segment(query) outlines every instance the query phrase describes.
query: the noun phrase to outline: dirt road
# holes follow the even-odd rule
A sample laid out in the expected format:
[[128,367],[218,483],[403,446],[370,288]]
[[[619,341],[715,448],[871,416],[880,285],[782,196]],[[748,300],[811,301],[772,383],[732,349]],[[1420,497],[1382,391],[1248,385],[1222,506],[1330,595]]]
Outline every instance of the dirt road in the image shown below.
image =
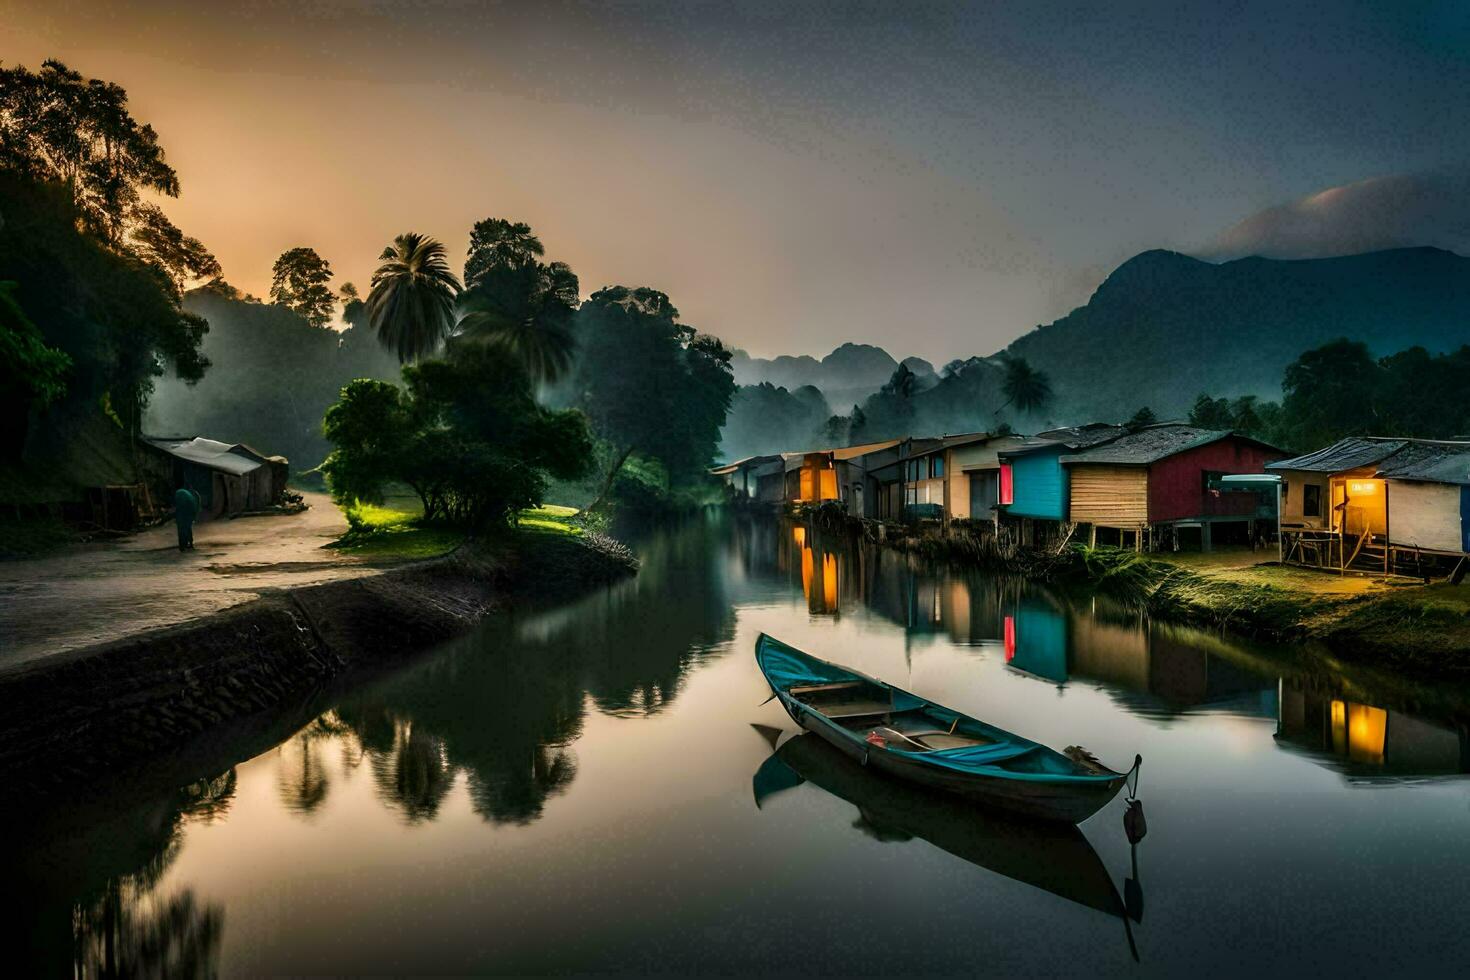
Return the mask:
[[382,566],[322,547],[346,531],[345,519],[325,494],[307,493],[308,510],[294,515],[246,517],[203,522],[195,526],[195,551],[179,553],[172,522],[119,541],[82,545],[37,560],[0,562],[0,669],[66,650],[182,622],[252,599],[266,590],[371,574]]

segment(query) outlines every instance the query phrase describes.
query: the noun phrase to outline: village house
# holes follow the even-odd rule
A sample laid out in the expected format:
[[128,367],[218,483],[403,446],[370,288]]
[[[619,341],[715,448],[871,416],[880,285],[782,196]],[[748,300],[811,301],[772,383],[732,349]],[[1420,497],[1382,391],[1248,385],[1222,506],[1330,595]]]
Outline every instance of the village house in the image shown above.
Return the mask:
[[901,472],[906,516],[939,519],[947,525],[953,519],[994,521],[1000,498],[1000,451],[1020,447],[1025,441],[1022,437],[979,432],[906,441]]
[[878,507],[872,500],[878,496],[880,485],[873,473],[897,461],[899,440],[890,440],[849,447],[782,454],[785,484],[784,500],[793,503],[816,503],[839,500],[849,515],[855,517],[877,516]]
[[1063,455],[1101,444],[1125,434],[1127,430],[1121,426],[1104,423],[1093,423],[1083,426],[1050,430],[1024,440],[1011,448],[998,450],[997,493],[997,510],[1004,521],[1017,527],[1021,543],[1031,545],[1056,535],[1062,523],[1068,520],[1068,475],[1059,462]]
[[784,461],[780,453],[748,457],[710,470],[712,475],[722,478],[740,501],[755,504],[779,505],[785,497]]
[[[1209,550],[1221,530],[1229,529],[1240,542],[1254,540],[1260,505],[1255,494],[1222,493],[1210,484],[1225,475],[1260,473],[1266,464],[1286,454],[1257,439],[1227,431],[1202,429],[1175,422],[1151,425],[1092,447],[1061,456],[1059,461],[1068,475],[1069,521],[1090,526],[1089,537],[1096,544],[1099,530],[1115,532],[1118,544],[1151,550],[1166,542],[1177,550],[1184,532],[1197,532],[1201,550]],[[1274,500],[1270,516],[1274,526]]]
[[263,455],[243,444],[230,444],[199,437],[145,437],[142,442],[156,452],[145,464],[161,491],[171,498],[172,490],[183,487],[195,490],[202,502],[202,515],[216,517],[263,509],[277,502],[285,491],[290,466],[284,457]]
[[1395,559],[1402,564],[1412,559],[1417,567],[1422,554],[1456,559],[1461,565],[1470,554],[1470,442],[1413,442],[1384,462],[1376,475],[1386,481],[1385,493],[1387,537]]
[[1422,572],[1425,557],[1461,558],[1470,550],[1465,535],[1465,484],[1470,482],[1470,442],[1371,437],[1349,437],[1314,452],[1273,463],[1267,468],[1283,477],[1282,531],[1287,562],[1339,570]]

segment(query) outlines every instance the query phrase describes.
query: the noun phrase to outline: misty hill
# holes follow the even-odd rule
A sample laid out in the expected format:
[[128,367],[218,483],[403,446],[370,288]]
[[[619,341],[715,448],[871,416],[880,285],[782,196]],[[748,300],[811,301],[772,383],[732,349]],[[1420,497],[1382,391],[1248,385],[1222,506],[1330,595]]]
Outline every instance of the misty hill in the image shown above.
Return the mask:
[[1434,248],[1407,248],[1336,258],[1285,261],[1254,257],[1214,264],[1164,250],[1147,251],[1125,262],[1102,283],[1085,306],[1018,339],[1007,348],[1050,376],[1056,400],[1048,414],[1072,420],[1125,418],[1144,404],[1163,418],[1183,414],[1198,394],[1279,396],[1284,367],[1303,352],[1340,336],[1363,341],[1379,356],[1418,344],[1438,352],[1470,343],[1470,259]]
[[[861,401],[881,387],[899,366],[899,362],[883,348],[865,344],[845,343],[820,360],[808,355],[793,356],[785,355],[770,359],[754,358],[744,351],[737,350],[732,361],[736,383],[743,386],[767,383],[792,390],[809,385],[818,388],[832,406],[844,408]],[[934,375],[934,367],[922,358],[910,357],[903,362],[918,376]]]

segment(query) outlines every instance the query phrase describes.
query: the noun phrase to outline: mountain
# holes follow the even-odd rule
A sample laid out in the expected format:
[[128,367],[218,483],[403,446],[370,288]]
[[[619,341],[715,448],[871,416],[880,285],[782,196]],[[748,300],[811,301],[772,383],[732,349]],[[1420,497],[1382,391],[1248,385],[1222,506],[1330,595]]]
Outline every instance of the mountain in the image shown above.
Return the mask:
[[812,385],[829,394],[835,391],[860,391],[871,393],[883,385],[898,367],[898,362],[882,348],[865,344],[844,343],[819,361],[811,356],[781,356],[771,359],[752,358],[746,352],[737,350],[732,361],[737,385],[752,385],[766,382],[793,390],[804,385]]
[[1437,352],[1470,344],[1470,259],[1436,248],[1406,248],[1335,258],[1279,261],[1254,257],[1215,264],[1165,250],[1146,251],[1122,264],[1101,284],[1085,306],[1016,340],[1006,349],[1049,375],[1056,398],[1049,415],[1073,420],[1125,418],[1145,404],[1161,417],[1182,415],[1199,394],[1280,398],[1283,369],[1303,352],[1339,337],[1363,341],[1379,356],[1418,344]]

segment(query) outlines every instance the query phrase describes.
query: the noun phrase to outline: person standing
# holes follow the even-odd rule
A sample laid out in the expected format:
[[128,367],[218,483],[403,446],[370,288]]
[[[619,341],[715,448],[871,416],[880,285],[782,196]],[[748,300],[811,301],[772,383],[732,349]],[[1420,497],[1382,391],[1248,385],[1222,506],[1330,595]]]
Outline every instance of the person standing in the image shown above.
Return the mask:
[[174,499],[175,509],[175,518],[178,537],[178,546],[180,551],[193,550],[193,522],[202,506],[202,500],[196,492],[188,488],[181,488],[176,491]]

